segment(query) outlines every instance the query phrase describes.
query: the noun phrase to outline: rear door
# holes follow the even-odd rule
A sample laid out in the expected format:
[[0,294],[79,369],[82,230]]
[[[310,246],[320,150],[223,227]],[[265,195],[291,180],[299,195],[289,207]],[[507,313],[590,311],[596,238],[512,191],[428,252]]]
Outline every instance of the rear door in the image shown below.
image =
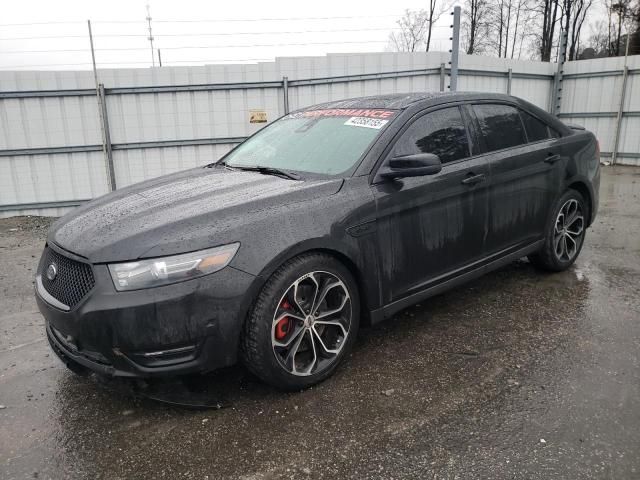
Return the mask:
[[490,166],[492,180],[490,189],[489,228],[486,243],[487,253],[519,248],[540,238],[544,231],[548,213],[556,198],[562,183],[562,157],[548,126],[535,116],[512,105],[483,103],[473,105],[471,109],[476,120],[475,124],[480,135],[481,144]]
[[390,180],[376,180],[372,187],[377,202],[378,236],[382,261],[382,275],[381,290],[386,303],[420,291],[444,278],[482,256],[487,222],[489,174],[485,158],[472,157],[472,144],[459,106],[450,106],[422,114],[409,123],[400,134],[385,161],[394,156],[421,153],[432,153],[439,156],[443,164],[442,170],[439,174]]

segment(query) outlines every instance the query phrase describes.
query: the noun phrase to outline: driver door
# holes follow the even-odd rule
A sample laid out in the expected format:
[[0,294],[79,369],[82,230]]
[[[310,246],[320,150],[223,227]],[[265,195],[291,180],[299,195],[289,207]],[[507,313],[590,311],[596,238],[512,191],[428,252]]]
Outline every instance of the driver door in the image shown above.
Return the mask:
[[372,186],[377,205],[379,251],[382,258],[382,287],[384,303],[390,303],[434,285],[464,271],[466,267],[482,258],[487,235],[490,173],[485,158],[473,158],[471,136],[464,121],[460,105],[423,113],[410,121],[398,138],[385,162],[395,156],[428,153],[438,154],[442,162],[442,170],[436,174],[416,177],[376,180]]

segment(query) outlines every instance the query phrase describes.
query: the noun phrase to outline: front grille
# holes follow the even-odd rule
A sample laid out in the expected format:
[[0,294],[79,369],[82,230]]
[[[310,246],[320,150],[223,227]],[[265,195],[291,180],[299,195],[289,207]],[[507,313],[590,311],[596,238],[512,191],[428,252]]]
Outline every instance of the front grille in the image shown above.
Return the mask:
[[[60,254],[47,246],[44,251],[38,268],[38,272],[41,277],[42,283],[46,291],[56,299],[71,308],[77,305],[89,292],[94,287],[95,283],[92,269],[90,264],[77,261]],[[54,280],[50,280],[47,275],[47,270],[51,264],[55,264],[57,272]]]

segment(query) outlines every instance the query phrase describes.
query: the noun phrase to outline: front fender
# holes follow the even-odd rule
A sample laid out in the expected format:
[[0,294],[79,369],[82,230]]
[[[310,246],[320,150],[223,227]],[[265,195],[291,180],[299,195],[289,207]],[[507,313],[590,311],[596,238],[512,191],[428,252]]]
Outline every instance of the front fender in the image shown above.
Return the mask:
[[[285,205],[260,218],[254,217],[247,222],[240,249],[231,263],[233,267],[256,276],[265,281],[287,260],[309,251],[323,251],[333,254],[351,270],[360,286],[361,294],[367,301],[367,306],[377,307],[379,302],[378,285],[379,272],[378,263],[379,256],[375,225],[376,211],[373,197],[365,177],[351,181],[339,192],[329,197],[294,205]],[[351,227],[368,224],[369,228],[354,231]]]

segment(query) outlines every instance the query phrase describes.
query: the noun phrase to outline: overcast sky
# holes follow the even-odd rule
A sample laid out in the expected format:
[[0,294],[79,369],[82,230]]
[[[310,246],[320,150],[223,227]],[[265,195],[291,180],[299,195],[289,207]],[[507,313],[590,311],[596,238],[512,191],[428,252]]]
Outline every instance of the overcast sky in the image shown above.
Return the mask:
[[[281,56],[322,55],[326,53],[384,51],[388,44],[388,37],[405,8],[417,9],[426,7],[426,0],[403,0],[392,2],[353,0],[292,1],[134,0],[34,0],[14,1],[4,0],[0,20],[0,69],[89,69],[91,61],[86,20],[91,19],[92,23],[98,68],[127,67],[147,67],[151,65],[151,55],[146,22],[146,4],[150,4],[155,48],[161,50],[163,65],[178,65],[268,60]],[[446,12],[434,28],[432,50],[449,50],[451,16]]]

